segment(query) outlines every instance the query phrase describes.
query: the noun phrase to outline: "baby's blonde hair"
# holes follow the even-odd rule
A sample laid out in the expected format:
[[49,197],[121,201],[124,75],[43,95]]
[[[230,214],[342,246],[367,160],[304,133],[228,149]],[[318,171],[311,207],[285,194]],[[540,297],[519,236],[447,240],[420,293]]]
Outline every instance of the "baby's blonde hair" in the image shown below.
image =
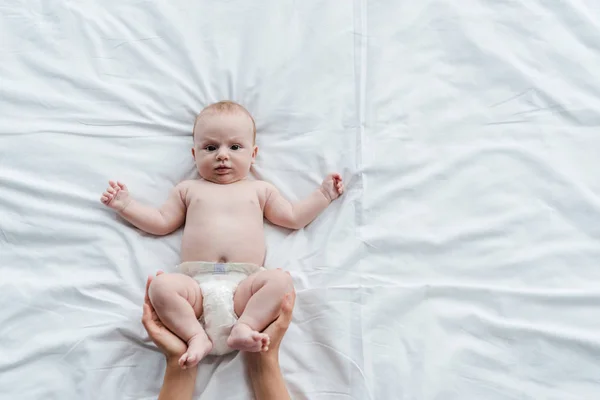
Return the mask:
[[199,120],[205,115],[224,113],[234,113],[239,112],[243,113],[249,117],[252,123],[253,135],[253,143],[255,142],[256,134],[256,125],[254,119],[247,109],[238,103],[232,101],[224,100],[209,105],[204,108],[196,117],[194,122],[193,133],[194,134],[196,126]]

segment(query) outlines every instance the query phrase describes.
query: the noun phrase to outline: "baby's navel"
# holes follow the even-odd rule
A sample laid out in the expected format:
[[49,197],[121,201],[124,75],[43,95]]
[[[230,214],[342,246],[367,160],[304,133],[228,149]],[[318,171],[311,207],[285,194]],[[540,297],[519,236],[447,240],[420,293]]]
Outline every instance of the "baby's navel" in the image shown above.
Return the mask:
[[227,262],[227,258],[223,257],[220,257],[218,261],[218,263],[225,263]]

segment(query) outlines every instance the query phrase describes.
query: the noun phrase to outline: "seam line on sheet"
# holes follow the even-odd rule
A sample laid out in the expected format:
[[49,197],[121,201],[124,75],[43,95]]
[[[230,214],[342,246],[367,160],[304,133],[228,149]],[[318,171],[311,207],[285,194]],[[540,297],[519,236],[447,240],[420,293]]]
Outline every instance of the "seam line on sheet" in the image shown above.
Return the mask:
[[[356,234],[362,239],[361,229],[364,224],[364,199],[365,185],[363,161],[365,140],[366,108],[366,79],[367,39],[366,0],[354,0],[354,57],[355,79],[359,80],[355,84],[358,119],[355,156],[358,191],[359,195],[356,204],[355,214]],[[357,356],[357,366],[362,366],[363,370],[359,367],[360,377],[355,377],[362,379],[364,387],[357,393],[349,393],[352,395],[357,394],[359,398],[364,398],[365,394],[372,400],[372,392],[369,377],[372,376],[371,371],[372,362],[365,348],[363,305],[365,298],[363,288],[357,291],[358,308],[359,312],[357,318],[353,318],[352,330],[357,329],[359,334],[357,337],[361,338]],[[351,373],[350,378],[354,378]]]
[[364,167],[365,130],[366,120],[366,102],[367,36],[366,0],[355,0],[354,4],[355,16],[354,21],[355,59],[356,77],[359,81],[355,84],[358,117],[355,160],[356,158],[356,171],[358,174],[358,181],[360,197],[357,206],[356,221],[358,225],[359,237],[361,237],[360,230],[364,224],[364,210],[363,195],[365,190]]

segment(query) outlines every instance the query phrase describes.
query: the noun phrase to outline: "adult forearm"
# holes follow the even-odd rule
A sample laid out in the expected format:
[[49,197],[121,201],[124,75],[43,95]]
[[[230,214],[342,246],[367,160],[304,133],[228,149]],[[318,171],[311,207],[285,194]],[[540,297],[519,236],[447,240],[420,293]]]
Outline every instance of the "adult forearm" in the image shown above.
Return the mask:
[[293,218],[297,229],[298,228],[303,228],[311,222],[323,211],[328,207],[331,201],[326,196],[320,189],[318,189],[305,199],[294,204],[292,208],[293,212]]
[[148,233],[156,235],[164,235],[169,233],[167,225],[164,217],[158,209],[141,203],[135,200],[131,200],[131,202],[118,214],[122,217],[136,227]]
[[285,384],[278,360],[273,357],[264,357],[260,355],[249,354],[248,359],[248,369],[249,375],[256,400],[289,400],[291,398]]
[[181,369],[176,359],[172,360],[168,360],[162,387],[159,395],[158,400],[192,400],[197,374],[197,366],[189,369]]

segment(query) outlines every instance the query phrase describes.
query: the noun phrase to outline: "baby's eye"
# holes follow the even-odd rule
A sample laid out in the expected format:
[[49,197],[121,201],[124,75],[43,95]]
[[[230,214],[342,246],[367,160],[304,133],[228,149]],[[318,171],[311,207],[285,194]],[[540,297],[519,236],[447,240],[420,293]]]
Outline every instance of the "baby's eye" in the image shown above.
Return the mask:
[[230,149],[236,151],[234,150],[238,150],[242,147],[240,145],[236,144],[235,144],[230,147]]
[[212,145],[209,145],[205,147],[205,151],[206,150],[210,152],[215,151],[217,149],[216,146]]

